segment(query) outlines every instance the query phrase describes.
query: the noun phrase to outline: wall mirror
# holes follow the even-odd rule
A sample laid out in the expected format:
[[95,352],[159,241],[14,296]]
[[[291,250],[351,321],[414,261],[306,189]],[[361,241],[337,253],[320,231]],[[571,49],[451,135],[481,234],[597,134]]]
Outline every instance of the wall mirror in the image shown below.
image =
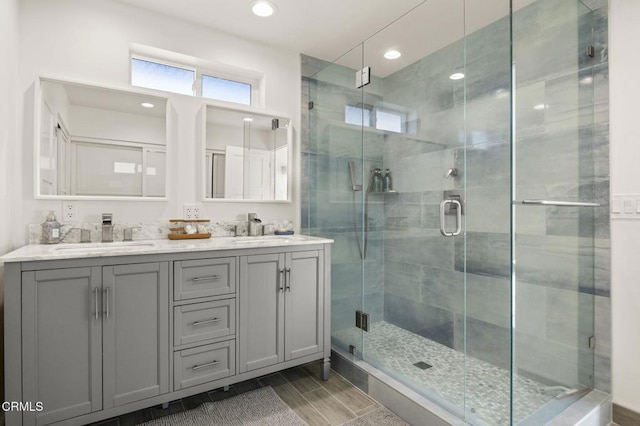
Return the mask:
[[291,119],[276,115],[207,105],[205,109],[204,148],[205,199],[285,201],[289,200],[289,177],[291,133]]
[[41,78],[36,121],[36,198],[115,197],[166,197],[167,99],[142,92],[131,92]]

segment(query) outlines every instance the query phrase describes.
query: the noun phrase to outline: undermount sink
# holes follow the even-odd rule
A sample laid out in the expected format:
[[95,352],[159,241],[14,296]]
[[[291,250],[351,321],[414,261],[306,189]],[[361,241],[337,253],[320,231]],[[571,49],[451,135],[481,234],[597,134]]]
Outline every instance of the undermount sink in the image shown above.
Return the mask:
[[66,246],[55,247],[54,251],[62,251],[66,252],[75,251],[79,251],[84,252],[89,251],[93,252],[98,251],[104,251],[121,250],[125,248],[148,247],[154,246],[154,242],[115,242],[113,243],[107,243],[85,244],[82,243]]

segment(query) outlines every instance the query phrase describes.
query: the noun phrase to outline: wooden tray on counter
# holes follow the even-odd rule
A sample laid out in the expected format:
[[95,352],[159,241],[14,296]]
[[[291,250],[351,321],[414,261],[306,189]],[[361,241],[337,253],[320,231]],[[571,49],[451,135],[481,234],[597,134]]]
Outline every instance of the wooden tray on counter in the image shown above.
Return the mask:
[[168,238],[171,240],[195,239],[205,239],[210,238],[212,234],[210,233],[203,234],[199,234],[195,233],[197,234],[168,234]]
[[[211,237],[212,233],[198,233],[188,234],[184,232],[185,227],[183,226],[177,227],[169,228],[170,232],[167,237],[171,240],[199,239],[207,239]],[[194,224],[201,223],[209,223],[211,220],[203,219],[186,220],[184,219],[170,219],[169,222],[172,223],[183,223],[187,224],[194,223]]]

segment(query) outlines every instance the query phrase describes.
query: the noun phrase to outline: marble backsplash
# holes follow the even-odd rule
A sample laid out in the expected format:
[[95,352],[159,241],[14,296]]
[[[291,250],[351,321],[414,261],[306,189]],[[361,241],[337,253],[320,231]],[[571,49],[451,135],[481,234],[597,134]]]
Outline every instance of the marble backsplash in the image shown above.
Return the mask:
[[[114,224],[113,241],[120,241],[124,240],[124,230],[128,228],[135,228],[133,232],[133,240],[145,240],[168,239],[169,228],[176,226],[168,222],[120,223]],[[61,227],[62,243],[80,243],[81,229],[86,229],[90,231],[91,242],[100,242],[102,237],[102,223],[63,223]],[[206,225],[213,238],[218,237],[248,236],[248,221],[213,221]],[[286,219],[273,219],[262,221],[264,235],[273,235],[276,230],[280,229],[293,230],[293,221]],[[42,230],[41,224],[29,224],[28,229],[28,244],[41,244]]]

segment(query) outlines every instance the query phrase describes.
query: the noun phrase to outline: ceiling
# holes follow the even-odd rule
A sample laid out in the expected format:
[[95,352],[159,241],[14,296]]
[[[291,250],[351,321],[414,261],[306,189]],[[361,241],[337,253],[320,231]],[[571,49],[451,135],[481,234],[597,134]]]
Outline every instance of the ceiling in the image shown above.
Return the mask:
[[[366,39],[365,54],[375,76],[384,77],[476,30],[481,28],[508,14],[509,10],[509,0],[276,0],[272,0],[278,6],[279,12],[270,18],[261,18],[252,14],[249,0],[115,0],[120,2],[201,25],[246,39],[304,54],[332,62]],[[392,61],[384,59],[381,55],[389,48],[394,48],[404,53],[400,60]],[[514,0],[514,9],[523,7],[536,0]],[[415,8],[413,12],[399,19]],[[394,25],[388,25],[397,20]]]

